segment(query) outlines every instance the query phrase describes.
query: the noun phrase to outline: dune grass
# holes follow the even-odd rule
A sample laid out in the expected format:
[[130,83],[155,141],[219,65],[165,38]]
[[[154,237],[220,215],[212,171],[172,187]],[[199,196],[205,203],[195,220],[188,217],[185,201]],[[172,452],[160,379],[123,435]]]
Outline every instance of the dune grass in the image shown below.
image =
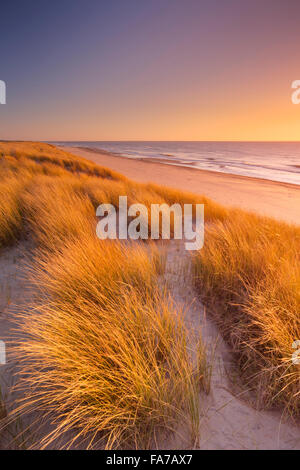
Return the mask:
[[[24,399],[11,415],[11,419],[17,419],[20,415],[39,411],[53,423],[53,431],[42,436],[36,446],[40,448],[51,446],[57,438],[66,435],[63,447],[75,446],[84,440],[86,447],[93,447],[98,443],[108,448],[146,448],[157,445],[156,441],[161,431],[178,430],[178,424],[189,426],[191,439],[194,443],[199,433],[199,391],[207,386],[205,349],[200,340],[192,352],[181,314],[174,307],[172,300],[158,284],[158,276],[163,272],[163,260],[159,250],[151,243],[125,243],[97,240],[95,232],[96,224],[95,209],[99,204],[108,202],[117,206],[119,195],[128,195],[128,203],[141,202],[150,207],[151,202],[164,203],[165,199],[152,188],[137,184],[115,173],[45,144],[31,143],[0,143],[0,174],[9,175],[11,181],[23,179],[18,191],[11,185],[12,194],[17,196],[10,212],[20,221],[14,230],[18,237],[33,239],[35,254],[30,273],[31,280],[37,290],[36,303],[17,316],[18,338],[22,338],[15,350],[17,362],[21,366],[19,386],[25,395]],[[73,438],[66,437],[71,429]]]
[[31,183],[24,192],[22,198],[21,203],[24,219],[27,229],[33,236],[37,244],[53,251],[59,250],[64,244],[66,239],[74,239],[88,230],[91,234],[96,223],[95,218],[95,210],[89,198],[80,192],[79,185],[76,186],[76,179],[68,177],[63,178],[55,177],[38,176],[31,181]]
[[178,420],[189,425],[194,435],[199,413],[199,391],[204,380],[205,351],[202,343],[198,344],[198,361],[193,361],[188,346],[188,335],[179,313],[174,311],[171,300],[162,293],[158,286],[156,268],[156,253],[152,254],[147,246],[122,245],[117,241],[103,242],[88,233],[76,239],[66,241],[63,249],[49,257],[47,251],[38,251],[32,273],[33,281],[40,288],[44,303],[18,317],[18,321],[27,338],[21,341],[17,352],[24,364],[20,371],[27,377],[25,387],[30,393],[18,412],[24,412],[38,409],[58,420],[54,431],[42,439],[41,448],[49,446],[54,439],[70,429],[74,431],[72,439],[64,443],[65,447],[75,444],[77,440],[86,439],[91,447],[100,443],[108,448],[148,448],[154,445],[161,429],[175,429]]
[[51,417],[56,412],[55,431],[43,439],[42,446],[47,446],[60,434],[72,428],[77,442],[86,435],[91,446],[100,439],[108,448],[152,446],[161,428],[173,428],[186,417],[195,437],[199,424],[199,388],[204,387],[206,368],[204,347],[199,342],[196,362],[190,356],[188,336],[183,323],[171,300],[158,288],[157,279],[162,270],[163,263],[157,248],[149,243],[121,244],[113,241],[101,242],[95,238],[95,208],[102,203],[118,205],[119,195],[127,195],[129,204],[140,202],[150,208],[150,204],[205,204],[206,233],[204,247],[193,259],[196,287],[205,304],[210,306],[224,336],[234,351],[244,379],[254,389],[260,406],[282,406],[292,414],[299,415],[299,365],[291,364],[292,342],[300,338],[299,299],[300,276],[299,271],[300,229],[274,220],[223,207],[204,197],[153,184],[140,184],[47,144],[20,143],[0,143],[0,197],[9,194],[0,217],[0,246],[4,246],[23,236],[34,239],[36,254],[31,276],[40,293],[42,301],[19,318],[21,328],[28,340],[19,345],[18,356],[24,363],[21,375],[25,373],[32,390],[21,407],[22,411],[38,408]]
[[24,180],[19,179],[14,176],[9,176],[0,180],[0,202],[1,200],[0,208],[0,248],[14,242],[20,233],[22,228],[22,219],[20,209],[20,203],[21,191],[24,186]]
[[16,162],[16,165],[20,164],[24,165],[25,161],[28,167],[36,168],[35,163],[41,167],[40,171],[43,172],[43,167],[47,173],[47,168],[54,170],[55,166],[58,172],[61,170],[72,173],[79,174],[85,174],[91,176],[95,176],[109,179],[126,180],[126,177],[111,170],[110,169],[101,167],[83,158],[77,157],[53,145],[49,144],[34,142],[23,142],[0,142],[0,159],[4,160],[8,159]]
[[[64,216],[71,220],[74,214],[68,212],[70,205],[76,206],[76,200],[79,205],[77,212],[78,216],[73,225],[73,231],[79,229],[81,211],[83,220],[86,214],[102,203],[109,203],[118,208],[119,196],[126,195],[128,199],[128,205],[135,203],[143,203],[149,211],[149,232],[151,227],[150,204],[172,204],[177,203],[181,205],[199,203],[205,204],[205,216],[207,221],[222,220],[228,216],[228,210],[202,196],[195,196],[190,193],[152,184],[142,184],[131,181],[122,175],[109,169],[103,168],[87,160],[70,154],[49,144],[24,142],[0,142],[0,176],[5,180],[0,188],[1,194],[1,199],[5,199],[4,195],[6,191],[8,196],[2,212],[5,216],[0,213],[0,246],[10,243],[16,236],[16,231],[20,237],[21,221],[26,221],[25,227],[34,232],[37,240],[46,244],[47,234],[38,234],[40,218],[48,218],[49,227],[44,226],[44,229],[55,236],[58,242],[61,235],[70,231],[67,220],[63,223]],[[58,217],[61,211],[61,221],[53,221],[60,226],[56,236],[50,226],[53,217]],[[54,241],[49,240],[48,245]]]
[[195,280],[199,293],[206,303],[210,305],[225,337],[235,352],[244,378],[251,388],[255,390],[259,406],[282,406],[293,415],[298,415],[300,411],[300,367],[292,362],[292,342],[300,337],[300,228],[240,211],[232,211],[230,217],[225,221],[216,223],[207,229],[204,248],[194,258]]

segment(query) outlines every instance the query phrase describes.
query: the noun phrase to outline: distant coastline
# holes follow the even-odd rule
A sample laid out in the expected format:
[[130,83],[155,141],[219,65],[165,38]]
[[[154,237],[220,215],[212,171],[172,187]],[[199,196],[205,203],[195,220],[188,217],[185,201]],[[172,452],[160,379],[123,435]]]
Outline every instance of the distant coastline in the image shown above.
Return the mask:
[[77,147],[87,151],[132,159],[164,164],[174,166],[190,168],[218,173],[236,175],[295,185],[300,186],[300,142],[178,142],[79,142],[66,142],[48,142],[58,146]]
[[288,222],[293,224],[300,225],[300,185],[281,182],[271,181],[266,179],[199,169],[191,167],[181,167],[173,164],[171,165],[147,159],[122,157],[108,152],[104,152],[99,149],[65,146],[64,150],[85,158],[103,166],[123,174],[129,178],[142,183],[155,183],[159,185],[169,186],[179,190],[189,191],[199,195],[204,195],[221,204],[242,209]]

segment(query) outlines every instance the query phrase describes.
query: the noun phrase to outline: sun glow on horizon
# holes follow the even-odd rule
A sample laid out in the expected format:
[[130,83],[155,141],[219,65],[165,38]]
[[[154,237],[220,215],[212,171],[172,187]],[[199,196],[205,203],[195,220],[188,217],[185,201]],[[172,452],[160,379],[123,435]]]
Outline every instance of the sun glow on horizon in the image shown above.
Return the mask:
[[[132,0],[136,8],[131,8],[123,2],[116,2],[115,6],[92,1],[89,10],[80,1],[71,11],[62,5],[58,16],[56,6],[50,5],[44,9],[35,5],[34,13],[30,7],[19,16],[8,5],[2,33],[6,40],[0,47],[2,62],[1,76],[7,85],[7,104],[0,109],[1,139],[48,140],[99,140],[274,141],[296,141],[300,139],[300,107],[291,102],[292,82],[300,78],[300,70],[294,49],[300,37],[298,21],[300,4],[286,5],[274,1],[261,3],[257,1],[242,5],[235,0],[216,4],[191,0],[188,5],[176,0],[146,4]],[[48,36],[43,32],[51,29],[53,14],[56,19],[56,36]],[[38,24],[32,22],[38,13],[40,19]],[[14,30],[10,29],[10,20],[16,23]]]

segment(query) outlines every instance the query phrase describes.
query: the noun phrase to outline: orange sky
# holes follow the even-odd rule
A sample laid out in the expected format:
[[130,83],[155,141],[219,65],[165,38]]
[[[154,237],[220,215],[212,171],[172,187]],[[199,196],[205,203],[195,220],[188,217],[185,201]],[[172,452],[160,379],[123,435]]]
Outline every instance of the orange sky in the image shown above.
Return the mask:
[[16,15],[13,8],[7,4],[1,31],[0,52],[1,62],[0,79],[5,80],[7,87],[7,105],[0,105],[0,139],[64,140],[300,140],[300,105],[292,105],[291,98],[293,81],[300,78],[300,67],[297,50],[300,37],[299,19],[300,3],[296,1],[285,2],[274,0],[241,2],[232,0],[226,2],[189,0],[185,2],[174,0],[139,2],[134,0],[107,2],[90,1],[88,9],[84,1],[70,2],[66,0],[59,6],[49,3],[46,7],[30,2]]

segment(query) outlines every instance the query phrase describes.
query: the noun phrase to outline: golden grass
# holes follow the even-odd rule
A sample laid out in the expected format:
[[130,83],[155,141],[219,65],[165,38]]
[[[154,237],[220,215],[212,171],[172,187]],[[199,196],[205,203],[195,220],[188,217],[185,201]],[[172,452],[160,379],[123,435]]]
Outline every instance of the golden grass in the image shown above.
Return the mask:
[[33,235],[37,243],[53,251],[57,250],[64,245],[66,239],[73,239],[88,231],[92,233],[96,224],[94,208],[90,200],[86,195],[81,194],[78,186],[78,193],[74,184],[76,180],[69,178],[50,177],[39,176],[34,179],[23,194],[21,203],[25,222],[30,231]]
[[54,421],[54,431],[42,437],[38,447],[47,447],[59,436],[72,429],[74,433],[74,441],[65,441],[64,448],[84,440],[92,448],[98,439],[108,448],[127,447],[145,448],[156,444],[156,438],[162,429],[176,429],[179,422],[189,425],[193,443],[199,433],[199,390],[207,385],[205,351],[200,341],[193,352],[188,344],[188,335],[179,312],[175,311],[172,301],[158,286],[158,276],[162,273],[164,261],[158,249],[153,244],[132,244],[98,240],[95,234],[96,220],[95,209],[99,204],[108,202],[118,206],[119,195],[128,195],[128,205],[139,201],[150,207],[151,202],[164,203],[165,199],[152,188],[129,181],[123,176],[45,144],[31,143],[0,143],[0,174],[9,177],[11,182],[23,179],[20,189],[11,184],[11,192],[16,198],[14,207],[11,202],[11,214],[21,222],[12,233],[35,239],[35,260],[31,273],[32,281],[38,289],[41,301],[18,316],[19,334],[24,333],[24,338],[16,349],[17,359],[21,365],[20,386],[26,395],[23,403],[13,412],[12,419],[23,413],[39,410]]
[[[42,251],[37,253],[33,276],[43,295],[47,294],[51,301],[21,316],[21,328],[27,338],[19,344],[18,355],[25,363],[21,370],[27,378],[26,388],[31,392],[18,412],[24,412],[38,409],[58,420],[55,430],[43,438],[40,447],[46,447],[57,437],[70,429],[76,432],[71,441],[65,442],[65,447],[73,445],[77,440],[86,439],[91,447],[104,441],[106,448],[128,447],[148,448],[154,445],[161,428],[174,429],[180,419],[184,424],[188,421],[194,434],[199,414],[199,391],[203,377],[200,370],[204,360],[204,350],[201,343],[198,348],[198,364],[193,363],[187,347],[187,333],[178,312],[174,312],[171,302],[160,291],[157,284],[155,257],[146,246],[122,245],[118,242],[103,242],[89,234],[75,240],[66,242],[64,249],[50,257]],[[27,376],[26,365],[29,361],[30,365]]]
[[118,295],[116,285],[118,284],[121,292],[125,287],[134,285],[135,291],[142,298],[144,294],[148,295],[152,290],[153,286],[157,288],[156,258],[158,251],[154,246],[150,250],[141,244],[122,243],[117,241],[107,241],[99,240],[94,233],[85,232],[75,238],[66,240],[62,251],[57,250],[50,258],[45,250],[38,250],[35,258],[34,275],[40,286],[46,286],[46,291],[50,294],[51,298],[63,302],[74,303],[74,292],[77,299],[93,298],[93,290],[99,303],[100,299],[99,291],[106,293],[105,298],[109,296]]
[[0,387],[0,443],[3,436],[3,430],[5,426],[6,423],[7,413],[4,401],[2,396],[1,385]]
[[[58,167],[58,171],[61,170],[77,174],[85,174],[109,179],[124,180],[128,180],[122,175],[117,173],[110,169],[101,167],[83,158],[77,157],[53,145],[49,144],[34,142],[0,142],[0,159],[4,160],[13,158],[18,163],[24,164],[24,159],[29,167],[30,163],[34,168],[34,163],[42,167],[49,168]],[[41,167],[41,172],[44,170]]]
[[244,377],[256,391],[258,404],[267,406],[280,405],[293,414],[300,414],[300,396],[299,392],[300,376],[299,365],[292,364],[292,342],[300,337],[300,229],[271,219],[260,217],[240,211],[232,211],[230,218],[223,222],[218,222],[207,229],[204,248],[194,257],[196,284],[202,297],[213,309],[215,317],[221,326],[224,335],[236,353]]
[[24,405],[26,410],[38,405],[51,415],[56,408],[59,417],[54,434],[45,437],[42,445],[46,445],[58,434],[72,427],[77,429],[76,435],[79,440],[84,435],[106,437],[106,447],[128,446],[146,447],[152,444],[161,426],[172,426],[185,415],[189,417],[194,436],[199,424],[199,381],[205,382],[206,367],[204,349],[200,343],[197,361],[191,360],[187,347],[187,333],[171,302],[157,288],[157,277],[163,266],[159,252],[150,244],[121,245],[116,242],[101,242],[95,238],[95,208],[102,203],[118,204],[119,195],[128,195],[128,204],[141,202],[149,208],[152,203],[205,204],[206,231],[204,248],[194,258],[196,286],[207,305],[212,307],[225,337],[235,352],[244,377],[256,391],[259,404],[283,406],[293,414],[299,414],[299,366],[291,364],[292,342],[300,338],[299,301],[300,276],[299,271],[300,229],[270,219],[223,207],[204,197],[152,184],[138,184],[116,173],[46,144],[21,143],[0,143],[0,197],[9,194],[0,217],[0,246],[10,243],[20,235],[33,236],[37,247],[33,278],[47,302],[37,310],[33,308],[22,317],[22,328],[30,340],[20,345],[19,354],[23,357],[26,346],[25,362],[30,359],[29,382],[35,389]]
[[[46,218],[48,209],[49,227],[44,227],[49,233],[53,216],[63,219],[64,215],[69,219],[73,217],[72,210],[68,217],[70,205],[76,203],[75,199],[79,198],[78,203],[80,207],[77,213],[81,211],[85,214],[90,211],[91,207],[88,201],[95,207],[102,203],[109,203],[118,207],[120,195],[128,195],[128,205],[135,203],[142,203],[147,207],[149,214],[149,233],[151,225],[150,208],[152,204],[170,204],[177,203],[184,204],[205,203],[205,220],[222,220],[227,217],[228,213],[226,209],[204,197],[197,197],[190,193],[151,184],[141,184],[130,181],[122,175],[97,165],[87,160],[72,155],[51,145],[31,142],[0,142],[0,177],[4,177],[7,182],[2,191],[2,199],[6,190],[8,194],[6,206],[3,206],[3,213],[8,214],[7,221],[8,226],[4,227],[5,217],[0,215],[0,239],[3,245],[9,243],[20,229],[20,212],[23,216],[23,219],[30,223],[37,239],[46,243],[47,233],[39,234],[39,217]],[[57,240],[62,233],[69,230],[68,222],[62,227],[63,222],[53,220],[53,224],[57,223],[61,228],[57,233]],[[72,226],[74,231],[80,224],[78,215]],[[58,208],[64,213],[60,218]],[[22,185],[16,182],[20,180],[24,181]],[[17,199],[22,191],[21,201]],[[55,241],[49,240],[49,245]]]
[[21,230],[22,225],[22,221],[20,209],[20,203],[21,191],[24,186],[24,181],[13,176],[9,176],[0,180],[0,202],[1,200],[0,209],[0,248],[9,244],[16,240]]

